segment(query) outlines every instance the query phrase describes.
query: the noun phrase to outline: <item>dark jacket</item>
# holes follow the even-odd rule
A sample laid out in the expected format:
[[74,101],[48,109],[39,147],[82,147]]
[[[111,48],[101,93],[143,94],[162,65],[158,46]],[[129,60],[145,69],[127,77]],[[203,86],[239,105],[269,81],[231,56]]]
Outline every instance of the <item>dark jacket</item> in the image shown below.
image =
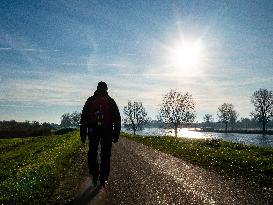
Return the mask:
[[[103,91],[97,90],[94,93],[94,95],[88,98],[83,108],[81,116],[81,120],[80,122],[81,126],[80,128],[82,141],[85,141],[87,132],[87,128],[96,128],[94,124],[92,124],[90,117],[90,103],[94,102],[97,98],[102,96],[106,98],[109,103],[110,109],[111,119],[111,123],[109,124],[107,129],[108,129],[112,130],[112,136],[114,141],[118,141],[119,136],[121,128],[121,119],[120,115],[119,110],[114,100],[108,95],[107,91]],[[114,125],[114,129],[113,130],[113,125]]]

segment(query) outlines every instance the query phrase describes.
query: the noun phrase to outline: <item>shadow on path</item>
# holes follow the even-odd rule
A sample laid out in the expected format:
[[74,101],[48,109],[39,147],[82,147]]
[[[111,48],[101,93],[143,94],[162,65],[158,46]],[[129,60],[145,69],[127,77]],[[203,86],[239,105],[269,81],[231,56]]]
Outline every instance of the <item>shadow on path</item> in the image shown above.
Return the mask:
[[108,195],[107,190],[100,185],[99,185],[95,187],[93,185],[91,182],[91,178],[89,177],[87,177],[81,185],[79,191],[79,192],[75,199],[71,204],[76,205],[95,205],[112,204],[110,203]]

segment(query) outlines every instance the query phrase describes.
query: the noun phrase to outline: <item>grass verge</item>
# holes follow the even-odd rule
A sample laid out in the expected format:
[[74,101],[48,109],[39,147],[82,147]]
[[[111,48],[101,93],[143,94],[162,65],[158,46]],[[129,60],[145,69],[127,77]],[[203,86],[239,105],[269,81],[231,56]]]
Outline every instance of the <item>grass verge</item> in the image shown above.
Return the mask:
[[85,174],[87,166],[87,161],[88,143],[85,143],[87,144],[81,146],[78,153],[71,158],[71,162],[69,167],[65,167],[63,172],[60,178],[60,182],[51,197],[47,204],[50,205],[55,205],[72,204],[78,191],[78,186],[85,177]]
[[4,139],[0,139],[0,153],[3,153],[10,150],[11,149],[20,145],[29,143],[33,141],[33,138],[29,137],[27,138],[14,138]]
[[165,136],[155,137],[134,136],[126,133],[121,133],[122,136],[130,140],[136,141],[177,157],[192,163],[206,168],[210,170],[214,170],[222,175],[241,180],[249,183],[256,188],[261,191],[272,196],[273,194],[273,148],[251,146],[228,142],[221,140],[211,140],[179,138]]
[[59,182],[64,169],[71,164],[71,158],[77,154],[81,146],[81,143],[78,131],[77,131],[62,135],[56,135],[34,139],[26,139],[26,143],[15,139],[10,139],[10,143],[8,141],[0,143],[1,156],[0,157],[0,166],[1,170],[0,177],[0,202],[4,204],[45,204],[47,199],[49,199]]

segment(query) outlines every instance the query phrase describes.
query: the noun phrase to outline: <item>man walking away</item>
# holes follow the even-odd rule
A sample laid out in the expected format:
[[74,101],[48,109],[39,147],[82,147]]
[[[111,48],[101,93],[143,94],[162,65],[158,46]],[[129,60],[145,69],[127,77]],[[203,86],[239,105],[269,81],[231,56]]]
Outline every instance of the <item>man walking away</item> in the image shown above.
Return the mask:
[[[119,137],[121,126],[121,119],[119,111],[117,106],[114,100],[108,95],[107,89],[107,84],[104,82],[99,82],[97,88],[97,89],[94,93],[94,95],[88,98],[83,108],[81,116],[80,136],[83,143],[85,143],[86,139],[86,135],[88,135],[89,141],[88,164],[90,173],[93,177],[93,184],[96,186],[98,178],[99,178],[101,184],[104,188],[109,175],[110,169],[110,162],[112,142],[116,143]],[[100,168],[97,157],[98,153],[98,146],[100,142],[101,148],[100,159],[101,157]]]

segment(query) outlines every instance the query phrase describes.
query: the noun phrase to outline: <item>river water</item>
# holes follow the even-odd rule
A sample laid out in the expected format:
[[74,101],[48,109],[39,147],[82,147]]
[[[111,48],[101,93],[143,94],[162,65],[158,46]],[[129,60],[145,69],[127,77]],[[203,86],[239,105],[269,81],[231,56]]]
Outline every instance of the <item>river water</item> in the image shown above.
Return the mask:
[[[192,138],[199,139],[222,139],[226,141],[228,141],[245,144],[251,145],[255,145],[265,147],[273,147],[273,135],[251,134],[229,133],[204,132],[200,132],[192,130],[188,130],[187,128],[183,128],[178,130],[178,137]],[[166,136],[164,135],[174,136],[174,131],[170,130],[171,129],[155,128],[145,128],[144,130],[140,131],[139,130],[136,134],[140,135],[149,136]]]

